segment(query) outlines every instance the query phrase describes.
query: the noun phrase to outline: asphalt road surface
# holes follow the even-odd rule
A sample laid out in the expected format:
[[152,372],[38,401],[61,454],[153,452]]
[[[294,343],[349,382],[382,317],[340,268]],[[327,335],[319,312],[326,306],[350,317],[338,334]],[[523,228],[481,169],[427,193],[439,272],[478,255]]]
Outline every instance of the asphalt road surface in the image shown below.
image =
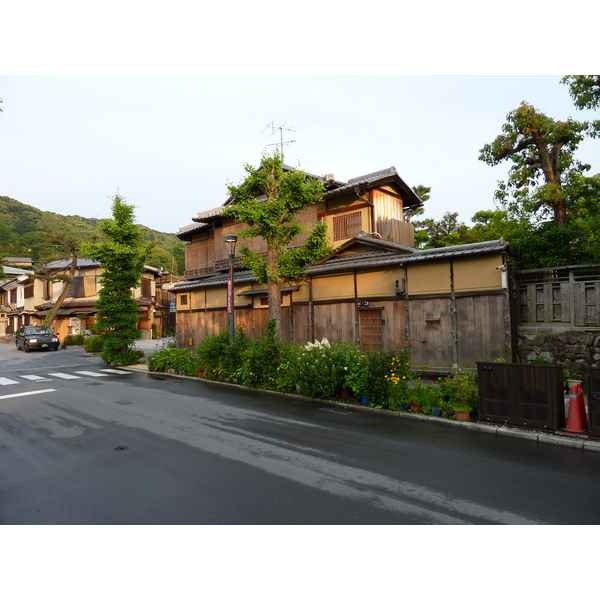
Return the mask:
[[372,413],[200,381],[107,368],[100,359],[84,357],[80,349],[29,353],[17,352],[13,345],[0,344],[0,524],[600,524],[600,453],[544,444],[434,423]]

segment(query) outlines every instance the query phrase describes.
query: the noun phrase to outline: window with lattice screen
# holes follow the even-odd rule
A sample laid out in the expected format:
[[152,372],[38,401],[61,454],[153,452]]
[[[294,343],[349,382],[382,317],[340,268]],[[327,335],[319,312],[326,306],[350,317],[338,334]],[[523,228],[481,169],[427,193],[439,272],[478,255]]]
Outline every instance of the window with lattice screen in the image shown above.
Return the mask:
[[352,213],[344,214],[333,218],[333,233],[334,241],[354,237],[360,232],[362,227],[361,215],[360,211]]

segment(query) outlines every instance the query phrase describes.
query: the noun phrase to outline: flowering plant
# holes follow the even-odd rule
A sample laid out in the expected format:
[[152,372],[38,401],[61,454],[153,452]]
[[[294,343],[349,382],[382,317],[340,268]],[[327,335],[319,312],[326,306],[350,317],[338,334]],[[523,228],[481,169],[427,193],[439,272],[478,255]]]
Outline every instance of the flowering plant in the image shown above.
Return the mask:
[[392,410],[397,410],[401,404],[407,401],[408,395],[408,380],[412,375],[410,368],[410,364],[405,357],[397,356],[393,356],[391,360],[390,371],[384,377],[388,384],[389,393],[388,402],[388,407]]

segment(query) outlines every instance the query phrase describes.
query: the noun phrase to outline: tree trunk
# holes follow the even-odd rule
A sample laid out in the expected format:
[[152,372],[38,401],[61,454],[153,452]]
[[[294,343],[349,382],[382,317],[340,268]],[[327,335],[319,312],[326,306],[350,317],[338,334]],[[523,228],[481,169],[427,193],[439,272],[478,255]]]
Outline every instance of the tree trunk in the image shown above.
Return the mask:
[[566,206],[564,201],[560,201],[554,205],[553,210],[554,208],[554,223],[556,227],[565,227],[567,218]]
[[277,338],[282,340],[283,332],[283,315],[282,311],[280,285],[277,280],[278,278],[278,253],[276,249],[272,248],[267,248],[267,267],[269,275],[267,283],[269,310],[269,316],[271,320],[275,320],[276,325],[275,330]]
[[77,256],[76,252],[73,252],[69,275],[69,280],[65,282],[65,286],[55,304],[46,317],[43,324],[50,327],[60,308],[63,302],[68,295],[77,269]]

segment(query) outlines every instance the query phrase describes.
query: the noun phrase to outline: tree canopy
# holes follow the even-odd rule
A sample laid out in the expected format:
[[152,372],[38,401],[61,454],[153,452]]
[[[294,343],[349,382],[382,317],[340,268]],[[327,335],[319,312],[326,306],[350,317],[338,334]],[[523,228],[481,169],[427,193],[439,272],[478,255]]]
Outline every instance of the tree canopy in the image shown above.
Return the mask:
[[[72,215],[68,216],[41,210],[5,196],[0,196],[0,256],[26,256],[31,258],[36,265],[70,257],[70,249],[52,241],[51,236],[56,239],[73,239],[91,237],[99,233],[99,226],[102,220]],[[156,245],[148,260],[151,265],[176,274],[182,274],[185,268],[184,243],[174,235],[156,231],[139,224],[145,241],[155,241]]]
[[[326,227],[318,222],[309,230],[297,220],[298,214],[307,207],[321,200],[324,189],[322,181],[308,175],[299,169],[289,170],[284,168],[282,155],[276,151],[273,156],[263,156],[259,166],[243,165],[247,175],[241,184],[227,186],[232,202],[221,214],[247,226],[238,233],[243,238],[262,238],[266,243],[266,257],[243,246],[240,251],[244,258],[243,265],[251,270],[258,281],[268,286],[269,318],[276,321],[276,335],[282,336],[282,315],[280,286],[284,281],[299,278],[306,266],[326,255],[331,250],[326,243]],[[301,233],[308,233],[304,244],[291,247]]]
[[600,108],[600,75],[570,75],[562,78],[561,83],[568,85],[570,94],[575,106],[579,109],[593,109]]
[[528,213],[539,213],[542,218],[548,211],[552,211],[555,226],[562,227],[566,225],[570,197],[565,189],[572,186],[577,177],[589,169],[589,165],[581,163],[573,156],[579,144],[590,131],[590,123],[571,120],[557,121],[547,116],[528,103],[522,102],[520,107],[510,112],[500,134],[492,143],[484,145],[478,158],[493,167],[506,160],[512,163],[507,181],[500,183],[495,197],[503,204],[510,204]]
[[132,295],[132,289],[138,287],[145,262],[152,247],[152,243],[143,243],[141,230],[134,222],[134,207],[126,203],[122,197],[117,194],[113,199],[112,211],[113,219],[102,221],[99,226],[106,239],[96,242],[81,244],[81,251],[84,255],[101,263],[103,270],[101,277],[103,286],[99,293],[99,299],[96,305],[98,312],[94,329],[105,336],[102,358],[111,365],[130,364],[135,358],[129,348],[135,340],[140,338],[141,333],[138,328],[138,306]]

